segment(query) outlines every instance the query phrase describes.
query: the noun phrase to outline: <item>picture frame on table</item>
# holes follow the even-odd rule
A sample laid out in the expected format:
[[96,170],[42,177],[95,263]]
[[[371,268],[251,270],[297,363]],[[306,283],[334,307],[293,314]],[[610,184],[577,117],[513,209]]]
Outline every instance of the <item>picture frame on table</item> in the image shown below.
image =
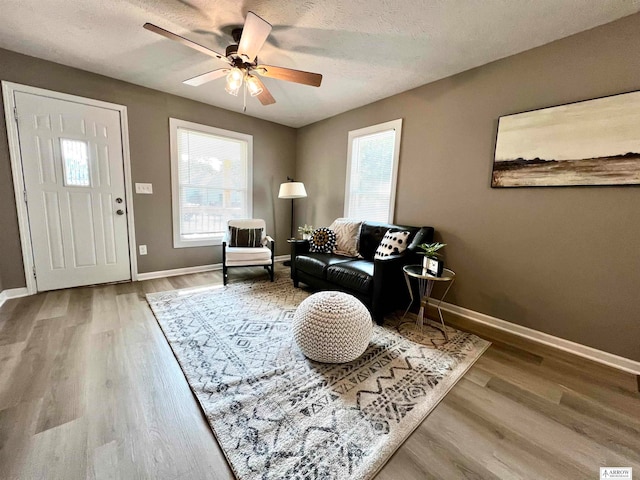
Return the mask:
[[444,263],[442,260],[435,258],[431,258],[427,257],[425,264],[426,264],[425,269],[428,274],[434,276],[439,277],[443,274]]

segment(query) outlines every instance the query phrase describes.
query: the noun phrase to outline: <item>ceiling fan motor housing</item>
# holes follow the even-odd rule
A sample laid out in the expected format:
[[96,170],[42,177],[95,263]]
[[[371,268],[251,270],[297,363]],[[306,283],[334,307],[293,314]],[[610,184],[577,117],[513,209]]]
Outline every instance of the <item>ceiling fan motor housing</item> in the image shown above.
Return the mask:
[[258,61],[256,56],[252,62],[247,62],[237,53],[239,48],[239,44],[243,33],[243,28],[236,28],[232,30],[232,37],[236,44],[230,45],[226,48],[226,56],[232,63],[234,67],[248,69],[257,66]]
[[226,48],[226,56],[230,61],[232,66],[237,68],[246,70],[250,70],[256,67],[258,63],[258,58],[256,57],[253,62],[246,62],[243,57],[237,54],[238,45],[231,45]]
[[226,47],[226,51],[225,54],[227,58],[231,59],[231,57],[236,57],[239,45],[237,44],[233,44],[235,45],[230,45]]
[[232,30],[231,35],[234,41],[238,44],[240,43],[240,39],[241,39],[243,31],[243,28],[241,27],[237,27]]

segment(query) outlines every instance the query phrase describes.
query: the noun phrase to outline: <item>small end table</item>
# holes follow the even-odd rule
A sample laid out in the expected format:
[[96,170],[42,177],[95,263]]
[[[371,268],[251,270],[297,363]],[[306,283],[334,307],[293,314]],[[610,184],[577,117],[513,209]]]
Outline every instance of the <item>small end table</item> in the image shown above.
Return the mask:
[[[286,240],[291,246],[291,251],[290,258],[293,258],[293,252],[295,248],[295,244],[301,243],[308,242],[308,240],[294,238],[290,238]],[[285,266],[291,266],[291,259],[283,262],[284,267]]]
[[[456,273],[446,267],[440,277],[429,275],[422,265],[407,265],[403,267],[405,279],[411,300],[402,318],[404,319],[414,301],[414,296],[410,281],[411,277],[418,279],[419,292],[421,297],[420,302],[420,306],[416,322],[416,326],[422,331],[426,315],[426,311],[434,284],[437,282],[448,282],[447,288],[441,298],[437,300],[436,308],[439,314],[441,326],[436,324],[431,325],[442,332],[446,341],[448,341],[448,335],[445,327],[441,310],[441,304],[455,280]],[[428,316],[427,321],[429,322]]]

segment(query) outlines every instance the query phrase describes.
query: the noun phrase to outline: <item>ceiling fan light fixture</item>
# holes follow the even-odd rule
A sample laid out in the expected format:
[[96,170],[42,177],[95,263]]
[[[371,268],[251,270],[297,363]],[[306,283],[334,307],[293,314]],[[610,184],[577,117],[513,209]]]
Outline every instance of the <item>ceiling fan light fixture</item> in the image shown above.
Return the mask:
[[229,72],[226,77],[226,82],[225,89],[228,93],[232,95],[237,96],[240,89],[242,85],[244,75],[242,71],[236,67]]
[[248,74],[246,80],[246,84],[248,89],[251,96],[254,97],[262,93],[263,89],[259,81],[256,77],[253,76]]

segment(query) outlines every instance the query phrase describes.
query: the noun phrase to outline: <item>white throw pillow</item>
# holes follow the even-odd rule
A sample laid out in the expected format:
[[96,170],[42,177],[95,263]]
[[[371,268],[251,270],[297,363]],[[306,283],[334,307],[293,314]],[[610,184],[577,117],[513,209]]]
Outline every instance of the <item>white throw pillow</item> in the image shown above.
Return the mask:
[[376,251],[374,259],[383,259],[391,255],[397,255],[402,253],[408,246],[408,239],[410,235],[410,231],[396,231],[389,230],[386,233]]

